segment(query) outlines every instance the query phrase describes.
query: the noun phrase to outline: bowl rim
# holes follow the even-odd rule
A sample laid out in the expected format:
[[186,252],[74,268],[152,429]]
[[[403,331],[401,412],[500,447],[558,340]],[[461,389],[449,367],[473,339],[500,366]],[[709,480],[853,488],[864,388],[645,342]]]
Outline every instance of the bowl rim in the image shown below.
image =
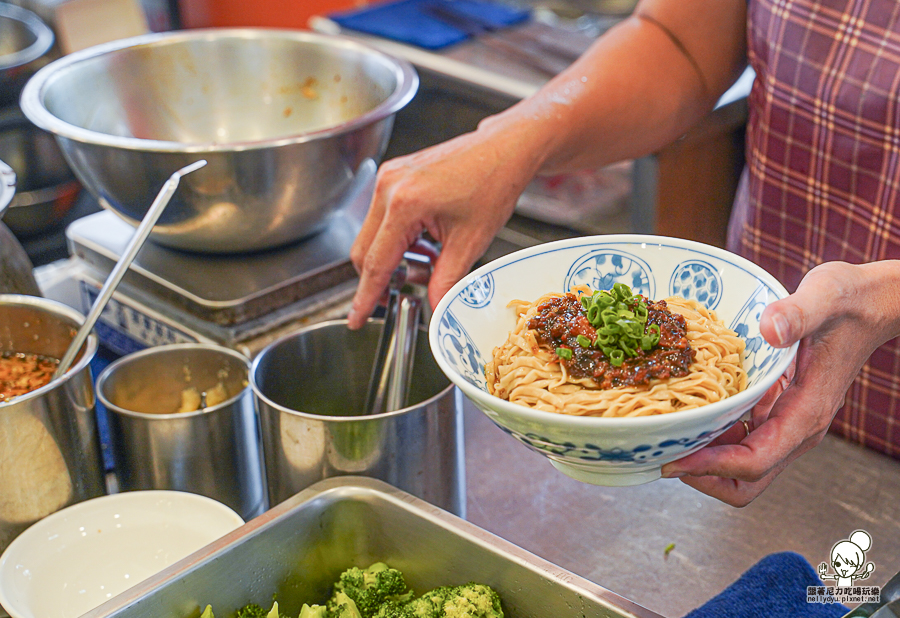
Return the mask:
[[[346,319],[336,319],[316,323],[305,327],[272,341],[255,356],[252,362],[249,378],[250,387],[256,399],[280,413],[311,420],[333,423],[343,423],[377,421],[406,415],[417,410],[431,406],[435,402],[447,395],[448,391],[454,387],[454,379],[443,371],[448,380],[447,386],[428,398],[400,409],[374,414],[343,416],[326,415],[292,409],[275,402],[264,393],[257,378],[263,358],[278,346],[312,331],[339,326],[346,328],[348,323]],[[369,318],[365,324],[383,325],[384,320],[380,318]],[[421,326],[419,336],[423,335]]]
[[26,616],[17,612],[19,608],[14,605],[7,594],[2,576],[7,562],[21,553],[19,549],[27,544],[28,540],[47,537],[45,531],[50,530],[65,518],[109,504],[117,505],[126,504],[133,508],[148,500],[159,498],[166,498],[185,506],[190,506],[193,514],[200,505],[207,509],[206,513],[214,512],[222,518],[221,522],[231,521],[233,528],[223,534],[240,527],[246,523],[242,517],[230,507],[219,501],[201,494],[186,491],[153,489],[145,490],[129,491],[103,495],[69,505],[32,524],[12,541],[0,555],[0,602],[13,618]]
[[16,194],[17,177],[14,170],[6,163],[0,160],[0,220],[5,213],[7,208],[11,203]]
[[[394,114],[410,102],[418,90],[419,76],[411,63],[347,36],[288,29],[247,27],[243,28],[206,28],[145,34],[101,44],[61,57],[38,70],[25,84],[20,97],[20,107],[29,120],[37,126],[60,137],[91,145],[115,147],[127,150],[161,152],[182,154],[216,152],[237,152],[299,144],[341,135],[385,119]],[[237,141],[224,144],[212,142],[182,142],[119,136],[93,131],[64,121],[50,112],[43,103],[48,88],[68,69],[80,63],[125,49],[160,47],[188,41],[213,41],[228,39],[256,39],[279,38],[303,43],[316,42],[377,57],[386,66],[393,70],[397,85],[386,99],[368,112],[344,122],[312,131],[260,140]]]
[[111,411],[121,415],[153,422],[177,419],[184,419],[212,414],[229,408],[249,393],[249,384],[236,394],[226,400],[214,405],[187,412],[161,413],[146,413],[127,409],[110,401],[103,390],[106,382],[117,369],[148,356],[171,354],[186,350],[200,350],[214,352],[230,357],[243,364],[247,372],[246,378],[249,383],[250,360],[246,355],[234,349],[212,343],[198,342],[184,342],[150,347],[119,357],[104,368],[97,377],[95,383],[95,392],[102,405]]
[[25,48],[11,54],[0,56],[0,71],[12,69],[26,65],[47,53],[54,44],[55,38],[53,30],[33,12],[21,7],[5,2],[0,2],[0,17],[5,17],[23,23],[35,37],[35,41]]
[[783,299],[789,293],[775,277],[751,261],[729,251],[703,243],[679,238],[645,234],[609,234],[605,235],[583,236],[544,243],[516,251],[496,259],[472,271],[455,284],[442,298],[435,309],[429,327],[429,341],[435,360],[448,377],[466,396],[490,409],[497,410],[520,421],[573,430],[596,429],[648,429],[653,426],[687,423],[708,417],[718,417],[758,399],[780,378],[794,360],[799,344],[795,342],[766,375],[755,384],[736,394],[716,402],[695,408],[666,414],[631,417],[609,417],[568,415],[534,409],[499,398],[474,386],[461,376],[440,352],[438,330],[441,319],[461,291],[473,281],[510,264],[552,250],[567,249],[581,245],[593,247],[615,243],[675,244],[687,249],[700,249],[721,259],[737,264],[762,280]]

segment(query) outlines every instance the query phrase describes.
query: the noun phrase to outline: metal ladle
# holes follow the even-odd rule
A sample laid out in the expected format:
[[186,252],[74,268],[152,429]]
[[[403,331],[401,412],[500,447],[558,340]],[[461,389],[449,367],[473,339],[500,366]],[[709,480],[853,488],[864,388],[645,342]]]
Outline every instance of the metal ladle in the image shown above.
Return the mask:
[[56,380],[67,372],[89,335],[110,298],[140,249],[177,188],[181,177],[207,165],[207,160],[199,160],[174,172],[164,184],[139,225],[123,253],[104,283],[87,316],[61,359],[53,377]]

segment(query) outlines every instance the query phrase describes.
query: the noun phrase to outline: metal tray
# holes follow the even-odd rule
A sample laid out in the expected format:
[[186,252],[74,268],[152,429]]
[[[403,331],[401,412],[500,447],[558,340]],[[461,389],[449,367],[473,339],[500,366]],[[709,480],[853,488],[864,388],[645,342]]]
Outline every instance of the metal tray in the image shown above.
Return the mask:
[[340,572],[349,567],[383,561],[403,571],[410,586],[418,593],[439,585],[476,581],[492,585],[500,594],[508,618],[613,617],[661,618],[660,616],[576,575],[562,569],[440,509],[380,481],[367,478],[345,476],[319,482],[238,529],[89,612],[81,618],[196,618],[204,606],[211,604],[217,618],[227,618],[250,601],[269,607],[275,594],[280,609],[296,617],[303,602],[324,602]]

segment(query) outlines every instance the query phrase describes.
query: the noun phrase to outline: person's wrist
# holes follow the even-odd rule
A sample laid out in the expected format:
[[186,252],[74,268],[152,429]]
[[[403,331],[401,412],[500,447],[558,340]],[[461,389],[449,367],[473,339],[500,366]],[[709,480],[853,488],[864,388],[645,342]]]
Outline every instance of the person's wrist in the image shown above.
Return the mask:
[[866,322],[883,333],[885,340],[893,338],[900,335],[900,260],[881,260],[857,266],[862,293],[853,300],[858,311]]
[[523,101],[515,106],[497,114],[488,117],[479,122],[476,132],[483,139],[495,144],[501,144],[510,164],[514,165],[530,178],[538,174],[546,161],[548,156],[556,147],[554,143],[561,132],[559,123],[545,122],[535,118],[527,118],[526,102]]

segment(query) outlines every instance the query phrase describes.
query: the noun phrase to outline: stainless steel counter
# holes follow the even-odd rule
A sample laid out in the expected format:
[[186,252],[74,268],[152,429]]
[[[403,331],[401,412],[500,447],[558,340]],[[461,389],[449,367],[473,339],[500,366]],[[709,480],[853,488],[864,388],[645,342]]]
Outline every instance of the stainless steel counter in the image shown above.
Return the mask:
[[[874,542],[865,557],[877,567],[865,585],[883,585],[900,567],[900,462],[832,436],[792,464],[757,500],[740,510],[705,496],[676,480],[663,480],[628,488],[598,487],[577,482],[556,471],[545,458],[525,448],[469,404],[466,413],[468,520],[558,565],[665,616],[678,618],[718,594],[765,555],[784,550],[800,553],[813,565],[829,561],[832,546],[860,528],[870,533]],[[666,547],[675,544],[667,557]]]

